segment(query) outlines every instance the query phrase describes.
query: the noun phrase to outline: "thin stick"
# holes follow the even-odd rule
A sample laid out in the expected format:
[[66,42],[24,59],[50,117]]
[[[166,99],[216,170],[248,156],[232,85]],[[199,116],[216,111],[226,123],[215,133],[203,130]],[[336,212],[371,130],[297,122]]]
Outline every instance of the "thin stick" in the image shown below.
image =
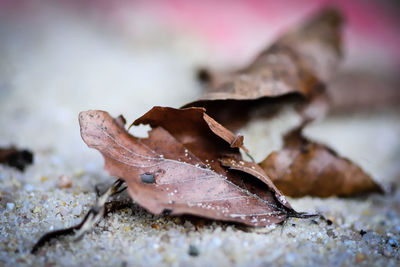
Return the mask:
[[69,228],[63,229],[58,230],[47,233],[40,238],[36,244],[32,247],[31,253],[34,254],[42,247],[47,243],[53,239],[63,236],[70,235],[74,235],[74,241],[80,240],[86,232],[90,230],[96,224],[97,224],[104,215],[105,211],[105,205],[109,197],[124,190],[118,190],[125,181],[118,179],[113,185],[106,190],[106,192],[99,196],[94,206],[93,205],[84,218],[79,224]]

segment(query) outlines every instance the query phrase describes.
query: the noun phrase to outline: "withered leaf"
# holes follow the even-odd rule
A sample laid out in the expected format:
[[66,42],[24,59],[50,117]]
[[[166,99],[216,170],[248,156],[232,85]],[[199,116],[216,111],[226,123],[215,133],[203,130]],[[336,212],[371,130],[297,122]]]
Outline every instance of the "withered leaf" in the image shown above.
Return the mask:
[[396,72],[385,72],[384,74],[373,71],[365,71],[353,69],[340,72],[330,84],[328,90],[331,101],[330,113],[347,114],[350,112],[355,112],[377,110],[398,108],[400,101],[400,78]]
[[281,37],[277,42],[282,45],[287,45],[298,53],[301,58],[303,64],[321,81],[325,83],[331,80],[337,70],[342,54],[341,28],[343,23],[343,19],[339,11],[333,8],[325,8],[316,14],[298,28],[292,30]]
[[340,14],[335,9],[325,9],[300,26],[284,35],[264,51],[260,53],[248,67],[235,72],[223,75],[210,74],[204,71],[202,76],[208,76],[204,95],[199,100],[185,105],[184,107],[197,106],[206,108],[208,114],[231,129],[237,129],[256,116],[269,116],[281,108],[283,103],[295,103],[301,107],[316,95],[321,95],[325,90],[324,84],[333,74],[339,62],[341,55],[340,31],[342,22]]
[[27,150],[20,150],[13,146],[5,148],[0,148],[0,163],[8,165],[15,168],[23,172],[27,165],[29,165],[33,163],[33,154],[31,151]]
[[350,196],[358,194],[376,192],[383,193],[382,188],[372,180],[373,179],[359,167],[348,159],[340,156],[334,151],[325,145],[311,141],[303,137],[301,133],[303,127],[299,127],[285,136],[284,149],[271,153],[260,165],[279,189],[285,194],[294,197],[300,197],[308,195],[320,197],[339,196]]
[[[155,107],[133,123],[136,124],[148,124],[152,127],[148,138],[137,138],[129,134],[122,125],[120,120],[113,119],[109,114],[103,111],[92,111],[82,112],[79,116],[82,137],[89,147],[99,150],[105,159],[105,168],[110,174],[126,181],[130,195],[138,204],[155,214],[189,214],[219,220],[241,223],[252,226],[263,226],[284,221],[289,216],[302,216],[293,210],[285,198],[256,164],[242,161],[238,147],[242,147],[242,138],[238,138],[207,115],[203,108],[192,108],[180,110],[171,108]],[[218,160],[223,157],[248,167],[235,170],[223,168]]]

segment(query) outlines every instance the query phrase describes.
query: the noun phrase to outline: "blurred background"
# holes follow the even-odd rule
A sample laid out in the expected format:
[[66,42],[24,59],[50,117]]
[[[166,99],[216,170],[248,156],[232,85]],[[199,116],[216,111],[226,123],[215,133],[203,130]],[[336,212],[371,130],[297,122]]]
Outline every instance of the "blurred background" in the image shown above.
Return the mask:
[[[344,31],[344,46],[345,56],[340,70],[329,87],[334,104],[331,117],[325,122],[309,129],[308,133],[330,144],[374,174],[393,177],[399,175],[392,165],[400,156],[398,139],[400,135],[398,113],[395,108],[400,102],[400,81],[399,77],[400,55],[400,27],[399,18],[400,5],[398,1],[371,1],[353,0],[325,1],[321,0],[273,1],[252,0],[246,1],[211,1],[165,0],[145,1],[123,0],[28,1],[2,0],[0,7],[0,145],[15,144],[37,150],[54,150],[59,156],[89,153],[80,138],[77,117],[79,111],[90,109],[101,109],[109,111],[113,115],[124,114],[129,123],[155,105],[178,107],[197,98],[201,93],[201,88],[195,78],[197,68],[206,67],[216,70],[231,70],[243,66],[284,31],[324,6],[335,6],[343,12],[347,22]],[[377,153],[381,158],[378,165],[376,158]]]

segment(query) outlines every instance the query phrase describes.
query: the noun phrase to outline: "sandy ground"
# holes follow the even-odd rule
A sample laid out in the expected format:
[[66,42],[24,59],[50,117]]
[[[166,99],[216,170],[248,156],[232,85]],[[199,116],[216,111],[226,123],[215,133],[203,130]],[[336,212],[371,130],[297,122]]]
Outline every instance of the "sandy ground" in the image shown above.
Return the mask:
[[[35,163],[23,173],[0,164],[0,266],[42,265],[51,266],[152,266],[161,265],[184,266],[214,266],[218,265],[257,266],[271,265],[284,266],[325,265],[329,266],[362,265],[396,266],[400,265],[400,192],[395,185],[399,186],[400,132],[399,112],[389,110],[329,118],[313,125],[306,131],[308,135],[331,145],[341,153],[357,162],[388,190],[388,194],[345,199],[335,198],[322,199],[309,197],[291,200],[292,205],[299,211],[319,212],[332,221],[331,225],[319,220],[290,220],[283,226],[274,226],[264,229],[246,229],[230,224],[215,222],[200,223],[196,220],[153,216],[134,204],[129,208],[110,214],[79,242],[60,241],[46,247],[36,256],[28,252],[41,235],[50,230],[71,226],[79,222],[95,200],[94,185],[114,181],[103,170],[103,160],[98,152],[87,148],[80,138],[77,117],[80,110],[103,109],[114,115],[124,114],[128,121],[132,121],[155,105],[178,106],[195,98],[201,92],[194,78],[194,69],[212,57],[195,40],[168,35],[150,39],[129,39],[108,33],[90,24],[84,24],[57,16],[57,20],[42,19],[29,26],[16,23],[0,24],[2,39],[0,45],[0,146],[12,144],[31,149],[35,154]],[[265,141],[270,132],[271,127],[258,123],[244,130],[246,143],[259,159],[279,141]],[[72,187],[67,189],[57,187],[60,175],[72,177]],[[145,135],[145,128],[134,129],[134,134]],[[274,125],[285,122],[278,120]]]

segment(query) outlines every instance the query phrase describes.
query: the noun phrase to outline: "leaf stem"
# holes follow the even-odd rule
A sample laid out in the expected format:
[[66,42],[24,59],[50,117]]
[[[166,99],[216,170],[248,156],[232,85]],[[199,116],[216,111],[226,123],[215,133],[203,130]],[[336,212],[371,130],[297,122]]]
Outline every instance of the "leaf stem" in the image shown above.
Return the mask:
[[[126,187],[121,189],[120,188],[124,181],[119,179],[102,194],[98,197],[96,202],[90,209],[81,222],[77,225],[64,229],[57,230],[49,232],[43,235],[31,249],[31,253],[33,254],[37,253],[39,249],[52,240],[59,237],[69,235],[74,235],[73,241],[77,241],[80,240],[86,232],[93,228],[94,225],[97,224],[104,215],[106,210],[105,205],[111,202],[107,202],[109,197],[119,193],[126,189]],[[96,188],[96,194],[98,191]]]

